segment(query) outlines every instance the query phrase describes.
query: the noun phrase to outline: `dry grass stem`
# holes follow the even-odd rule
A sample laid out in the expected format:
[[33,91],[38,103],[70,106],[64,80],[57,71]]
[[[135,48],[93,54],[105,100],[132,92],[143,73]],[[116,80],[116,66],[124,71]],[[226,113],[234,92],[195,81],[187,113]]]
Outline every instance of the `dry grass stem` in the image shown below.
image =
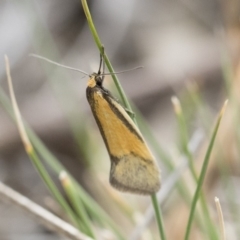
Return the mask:
[[78,240],[92,240],[92,239],[78,231],[78,230],[68,223],[62,220],[54,215],[50,212],[33,202],[29,199],[15,191],[7,186],[0,182],[0,198],[1,198],[8,202],[11,202],[20,207],[33,216],[39,221],[45,225],[48,228],[69,238],[69,239]]

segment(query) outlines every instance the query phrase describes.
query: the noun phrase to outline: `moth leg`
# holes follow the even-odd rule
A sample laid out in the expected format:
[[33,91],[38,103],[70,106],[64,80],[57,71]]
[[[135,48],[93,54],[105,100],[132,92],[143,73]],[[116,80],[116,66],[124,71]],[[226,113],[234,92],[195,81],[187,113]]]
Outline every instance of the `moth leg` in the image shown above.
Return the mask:
[[126,108],[125,107],[125,111],[129,114],[127,115],[130,115],[131,118],[135,118],[136,116],[136,114],[132,111]]

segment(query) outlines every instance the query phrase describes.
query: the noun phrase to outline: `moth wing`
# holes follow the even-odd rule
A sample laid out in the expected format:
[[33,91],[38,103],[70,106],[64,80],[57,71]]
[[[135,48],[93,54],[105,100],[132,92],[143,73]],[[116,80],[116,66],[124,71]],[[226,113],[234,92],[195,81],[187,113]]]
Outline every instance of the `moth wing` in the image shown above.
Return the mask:
[[128,115],[123,107],[113,98],[109,95],[98,89],[97,91],[93,91],[92,94],[93,101],[91,101],[91,108],[105,143],[111,159],[110,182],[118,190],[143,194],[151,194],[158,191],[160,187],[160,176],[158,168],[154,158],[151,153],[141,134],[130,117]]
[[132,154],[130,154],[123,157],[117,162],[113,160],[111,162],[110,181],[111,185],[118,189],[118,190],[142,194],[152,194],[158,191],[160,187],[159,171],[156,165],[153,161],[147,161],[140,158]]

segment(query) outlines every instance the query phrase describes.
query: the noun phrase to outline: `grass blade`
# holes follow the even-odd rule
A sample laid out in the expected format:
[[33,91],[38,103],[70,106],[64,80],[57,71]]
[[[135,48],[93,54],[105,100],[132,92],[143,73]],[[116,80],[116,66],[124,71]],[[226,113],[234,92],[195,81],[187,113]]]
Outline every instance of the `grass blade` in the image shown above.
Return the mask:
[[[179,134],[181,149],[186,157],[187,157],[190,170],[192,176],[196,184],[198,183],[198,178],[196,169],[195,169],[193,156],[189,149],[188,142],[189,140],[187,128],[187,124],[182,109],[181,104],[178,98],[176,97],[172,97],[172,101],[176,115],[178,123],[179,129],[180,134]],[[208,232],[209,238],[215,240],[218,236],[217,232],[214,225],[211,220],[210,214],[208,209],[206,200],[204,195],[202,191],[200,193],[200,201],[203,212],[204,222]],[[201,228],[203,224],[203,223],[199,221],[196,222],[201,223]],[[200,216],[197,218],[200,219]]]
[[201,171],[199,178],[198,183],[193,199],[189,217],[184,240],[188,240],[190,235],[191,226],[193,221],[194,214],[197,202],[198,199],[200,194],[201,189],[204,179],[206,173],[211,152],[213,148],[214,143],[218,130],[222,117],[225,111],[227,105],[227,101],[226,100],[221,110],[219,115],[215,126],[213,132],[205,157]]
[[222,210],[220,202],[218,198],[216,196],[215,199],[214,198],[216,206],[218,215],[220,228],[221,234],[221,240],[226,240],[226,236],[224,222]]
[[78,220],[76,216],[61,194],[54,183],[41,162],[36,153],[29,139],[24,126],[19,109],[17,103],[14,93],[12,82],[11,78],[10,71],[9,61],[7,56],[5,56],[6,68],[8,82],[10,94],[14,111],[16,118],[17,125],[20,133],[20,135],[26,151],[32,162],[38,171],[38,172],[46,185],[58,202],[66,212],[69,217],[74,224],[78,227],[80,226]]
[[91,223],[83,205],[81,200],[78,195],[75,187],[73,183],[70,178],[66,172],[61,172],[59,178],[66,193],[76,213],[81,220],[82,225],[84,225],[82,231],[83,232],[94,239],[96,239],[94,232],[92,229]]
[[[82,4],[89,26],[90,30],[92,34],[96,44],[100,52],[103,56],[106,64],[111,74],[118,91],[125,107],[129,112],[133,112],[130,104],[125,94],[123,89],[120,84],[115,74],[113,74],[114,71],[112,66],[107,56],[103,50],[103,44],[102,44],[95,27],[88,7],[87,2],[86,0],[81,0]],[[157,198],[155,193],[151,197],[155,211],[158,226],[162,240],[165,240],[164,228],[163,227],[160,210],[160,207],[156,200]],[[137,125],[135,114],[130,114],[130,116],[134,121]]]

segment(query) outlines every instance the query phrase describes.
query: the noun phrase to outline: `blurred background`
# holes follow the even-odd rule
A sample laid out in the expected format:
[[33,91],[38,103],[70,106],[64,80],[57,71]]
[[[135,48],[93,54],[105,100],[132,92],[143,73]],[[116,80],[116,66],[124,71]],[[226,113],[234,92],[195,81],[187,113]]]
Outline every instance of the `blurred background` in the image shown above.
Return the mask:
[[[192,1],[188,0],[164,1],[123,0],[119,1],[101,0],[90,0],[88,4],[99,35],[115,71],[124,70],[143,65],[143,69],[131,71],[118,76],[127,95],[142,114],[163,152],[168,155],[176,167],[180,164],[180,158],[184,155],[179,138],[179,130],[171,99],[175,94],[180,100],[186,121],[189,141],[200,134],[193,155],[197,162],[196,167],[199,171],[216,116],[226,98],[231,100],[218,137],[219,141],[213,154],[204,188],[214,223],[218,223],[213,198],[217,195],[221,199],[229,239],[237,239],[240,224],[237,212],[239,208],[239,160],[239,121],[238,114],[239,110],[240,52],[240,4],[239,0],[221,1]],[[89,108],[85,94],[87,79],[82,74],[57,67],[28,55],[32,53],[38,54],[60,63],[91,73],[98,70],[99,60],[99,52],[90,33],[80,1],[72,0],[13,1],[1,0],[0,6],[0,86],[8,94],[7,81],[5,72],[4,53],[9,57],[15,93],[23,117],[47,146],[94,199],[102,206],[127,234],[129,238],[134,239],[134,228],[143,219],[145,210],[151,203],[150,198],[120,193],[111,188],[108,182],[110,165],[110,161],[101,137]],[[4,108],[0,104],[0,180],[46,208],[61,216],[60,212],[27,156],[25,152],[16,127]],[[0,239],[60,239],[57,235],[49,231],[22,211],[8,203],[0,202]],[[162,204],[166,229],[169,239],[182,239],[190,209],[181,199],[178,193],[173,189],[172,194]],[[157,156],[162,175],[162,187],[171,172]],[[106,76],[104,86],[118,96],[111,78]],[[147,230],[140,234],[143,239],[155,239]],[[192,239],[204,239],[202,233],[196,229]],[[190,191],[195,190],[192,178],[189,184]],[[227,173],[223,175],[218,166],[223,166]],[[184,173],[186,179],[191,178],[187,169]],[[153,232],[157,229],[153,220],[151,227]],[[59,177],[50,171],[57,182]],[[234,196],[229,206],[229,196]]]

